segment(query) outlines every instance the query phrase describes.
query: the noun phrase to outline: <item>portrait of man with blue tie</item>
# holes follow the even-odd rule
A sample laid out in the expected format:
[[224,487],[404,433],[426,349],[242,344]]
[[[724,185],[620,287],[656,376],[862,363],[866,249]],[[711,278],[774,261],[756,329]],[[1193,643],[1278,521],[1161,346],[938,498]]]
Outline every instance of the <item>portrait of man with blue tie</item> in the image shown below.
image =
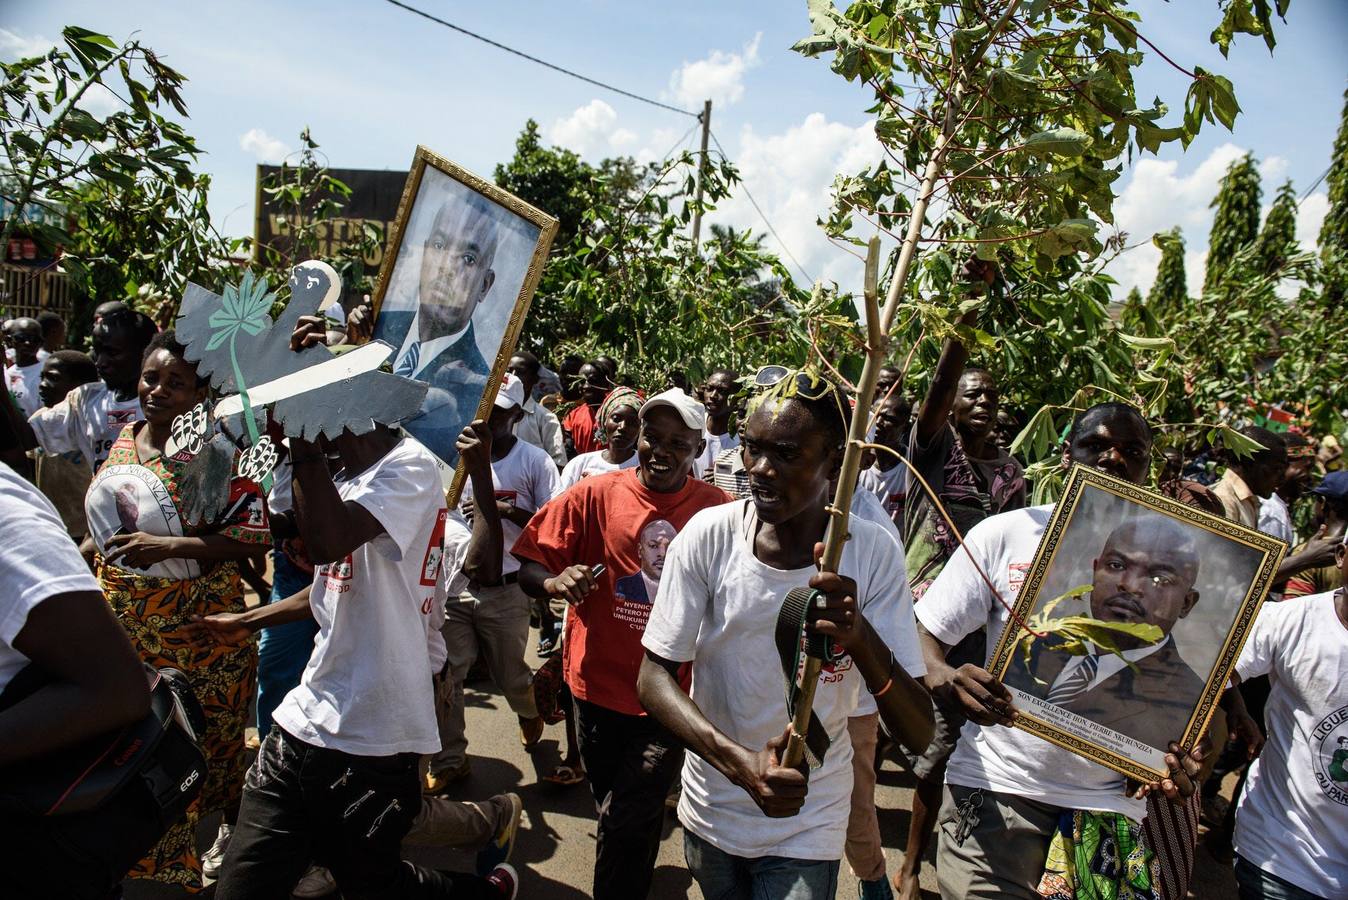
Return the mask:
[[1205,680],[1181,656],[1171,633],[1177,622],[1190,614],[1200,598],[1196,588],[1200,559],[1193,533],[1184,525],[1165,516],[1149,515],[1130,520],[1112,530],[1091,567],[1093,572],[1088,615],[1101,621],[1152,624],[1159,628],[1163,636],[1152,644],[1116,631],[1119,653],[1088,644],[1086,655],[1075,655],[1055,648],[1054,637],[1033,640],[1028,666],[1022,653],[1016,651],[1002,680],[1006,684],[1061,707],[1151,747],[1163,750],[1184,733],[1188,720],[1205,687]]
[[550,218],[486,184],[479,189],[453,174],[462,171],[421,148],[413,168],[417,192],[403,223],[398,252],[376,315],[373,337],[395,348],[390,361],[394,372],[429,385],[421,413],[402,427],[453,468],[459,462],[454,443],[465,425],[473,419],[491,383],[492,363],[504,341],[512,341],[528,297],[523,288],[532,261],[541,249],[544,255],[554,227]]

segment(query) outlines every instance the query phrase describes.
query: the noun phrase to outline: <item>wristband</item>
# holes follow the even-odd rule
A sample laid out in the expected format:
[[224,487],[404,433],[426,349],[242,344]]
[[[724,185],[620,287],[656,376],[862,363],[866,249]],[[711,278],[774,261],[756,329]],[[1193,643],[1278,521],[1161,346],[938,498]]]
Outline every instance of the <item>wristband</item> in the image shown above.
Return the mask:
[[887,670],[888,674],[886,682],[878,691],[873,691],[867,686],[868,692],[874,697],[880,697],[892,687],[893,681],[893,672],[896,665],[896,661],[892,651],[890,653],[890,664]]

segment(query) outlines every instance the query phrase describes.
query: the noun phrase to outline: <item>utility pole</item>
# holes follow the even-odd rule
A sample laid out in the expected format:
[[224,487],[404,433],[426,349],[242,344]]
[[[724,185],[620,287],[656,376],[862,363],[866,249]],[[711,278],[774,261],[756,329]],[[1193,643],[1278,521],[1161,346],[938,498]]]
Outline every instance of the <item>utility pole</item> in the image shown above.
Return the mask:
[[696,180],[695,203],[696,203],[692,227],[692,240],[694,253],[698,251],[702,215],[701,210],[701,204],[703,196],[704,171],[707,165],[712,102],[709,98],[704,104],[704,109],[700,117],[702,128],[700,157]]

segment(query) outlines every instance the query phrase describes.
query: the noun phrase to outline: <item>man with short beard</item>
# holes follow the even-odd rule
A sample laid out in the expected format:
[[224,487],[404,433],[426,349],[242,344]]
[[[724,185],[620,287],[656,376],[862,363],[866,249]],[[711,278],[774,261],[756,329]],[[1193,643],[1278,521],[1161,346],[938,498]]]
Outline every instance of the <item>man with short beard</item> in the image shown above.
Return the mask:
[[[1126,521],[1113,529],[1092,565],[1092,588],[1085,614],[1102,621],[1151,624],[1159,628],[1163,637],[1150,643],[1122,634],[1115,636],[1121,652],[1073,655],[1035,641],[1028,660],[1016,653],[1002,682],[1157,749],[1183,731],[1206,681],[1183,660],[1170,634],[1178,620],[1187,617],[1201,597],[1194,588],[1200,563],[1192,533],[1173,519],[1152,515]],[[1061,615],[1075,615],[1075,610],[1063,609]]]
[[[949,649],[980,629],[999,635],[1009,615],[992,590],[1011,605],[1028,572],[1054,507],[1038,506],[989,517],[966,533],[962,552],[953,556],[916,609],[931,690],[943,703],[962,710],[968,719],[946,771],[944,799],[939,816],[938,880],[943,898],[1039,897],[1051,839],[1065,824],[1064,816],[1093,815],[1143,844],[1141,823],[1148,812],[1147,797],[1155,793],[1182,805],[1193,792],[1204,753],[1172,743],[1165,747],[1169,778],[1127,795],[1123,776],[1011,726],[1016,713],[1009,690],[979,663],[954,664],[946,660]],[[1134,408],[1118,403],[1104,403],[1076,416],[1063,449],[1062,463],[1087,465],[1140,484],[1148,475],[1152,429]]]
[[703,446],[704,407],[676,388],[647,400],[639,409],[638,467],[586,477],[559,495],[533,518],[511,550],[520,562],[520,584],[531,597],[565,599],[571,606],[565,631],[564,676],[573,696],[580,752],[599,810],[593,893],[596,900],[644,898],[649,890],[662,830],[665,800],[683,759],[682,747],[658,721],[648,715],[637,695],[637,675],[643,653],[640,641],[664,567],[666,545],[696,512],[729,500],[722,490],[689,476]]

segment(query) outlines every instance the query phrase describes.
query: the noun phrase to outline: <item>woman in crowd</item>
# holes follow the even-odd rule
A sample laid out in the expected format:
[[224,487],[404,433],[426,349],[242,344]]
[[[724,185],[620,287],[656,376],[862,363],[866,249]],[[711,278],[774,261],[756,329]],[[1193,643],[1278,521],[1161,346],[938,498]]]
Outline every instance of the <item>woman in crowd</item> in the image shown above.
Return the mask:
[[[199,651],[181,628],[191,617],[245,609],[238,561],[265,551],[271,544],[261,488],[228,472],[193,472],[193,465],[166,452],[175,419],[206,399],[208,389],[171,330],[157,335],[146,350],[137,391],[145,419],[124,428],[95,477],[85,502],[91,532],[98,551],[96,572],[105,596],[145,662],[157,667],[171,666],[185,672],[206,714],[207,727],[200,741],[209,765],[205,786],[196,806],[129,875],[182,885],[192,891],[201,887],[203,861],[196,853],[194,834],[198,817],[223,810],[226,822],[204,862],[220,857],[237,813],[245,767],[243,733],[256,675],[255,645]],[[222,513],[215,521],[186,521],[183,488],[192,479],[196,490],[228,492]]]

